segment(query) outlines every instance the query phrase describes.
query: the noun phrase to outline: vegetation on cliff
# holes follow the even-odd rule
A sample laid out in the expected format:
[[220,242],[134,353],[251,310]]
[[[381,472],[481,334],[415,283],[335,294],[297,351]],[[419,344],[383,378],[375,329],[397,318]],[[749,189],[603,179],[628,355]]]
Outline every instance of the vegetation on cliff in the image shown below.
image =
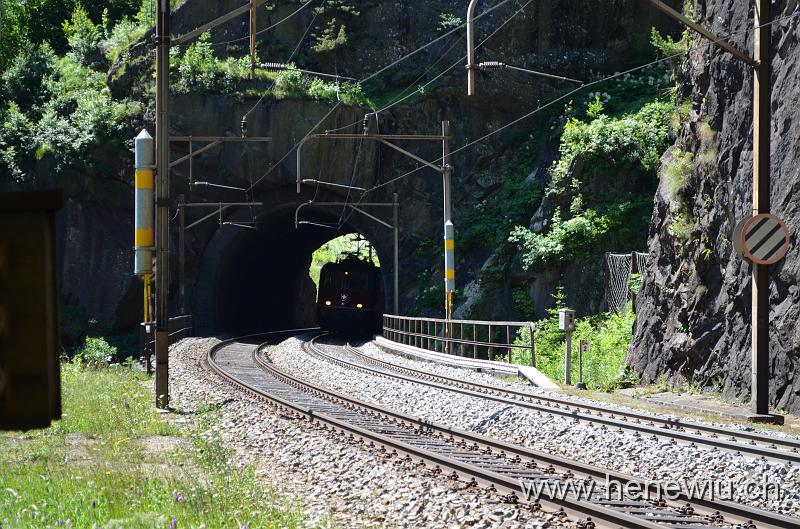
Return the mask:
[[[545,195],[561,203],[569,200],[568,210],[556,205],[552,216],[545,223],[549,230],[537,232],[525,227],[517,227],[510,233],[510,240],[518,244],[522,251],[521,260],[525,268],[550,264],[554,262],[584,259],[596,251],[601,243],[610,239],[615,243],[628,243],[634,248],[642,247],[642,235],[646,233],[660,155],[666,150],[670,136],[669,121],[674,106],[669,102],[658,100],[644,104],[638,111],[614,117],[605,114],[599,95],[589,103],[586,118],[570,117],[564,126],[560,148],[561,157],[551,168],[551,180]],[[649,178],[649,184],[639,189],[631,189],[619,179],[633,174],[637,181]]]
[[[87,3],[88,8],[78,3],[66,20],[55,18],[65,7],[55,2],[24,2],[13,10],[8,4],[4,9],[4,29],[11,28],[3,46],[0,63],[3,67],[0,81],[7,96],[0,105],[0,183],[7,185],[34,185],[48,182],[57,184],[57,177],[70,171],[100,176],[113,176],[114,168],[109,156],[91,155],[101,146],[124,157],[135,121],[140,122],[144,107],[143,102],[113,96],[106,82],[106,73],[111,62],[129,42],[121,33],[135,33],[128,17],[137,14],[141,20],[146,14],[144,5],[138,10],[131,2]],[[102,4],[108,6],[98,13]]]

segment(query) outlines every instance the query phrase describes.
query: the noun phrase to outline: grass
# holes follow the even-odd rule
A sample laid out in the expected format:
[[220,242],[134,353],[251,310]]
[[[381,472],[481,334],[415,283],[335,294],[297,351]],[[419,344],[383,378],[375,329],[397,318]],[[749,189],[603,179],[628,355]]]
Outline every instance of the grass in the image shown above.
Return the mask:
[[212,408],[200,413],[192,429],[180,428],[169,422],[153,410],[147,376],[122,366],[93,369],[64,363],[62,373],[64,417],[47,429],[33,432],[0,434],[0,527],[10,529],[55,527],[144,529],[156,527],[171,528],[289,528],[303,526],[303,519],[297,505],[287,503],[256,481],[254,469],[246,465],[229,465],[230,454],[212,427],[218,415]]

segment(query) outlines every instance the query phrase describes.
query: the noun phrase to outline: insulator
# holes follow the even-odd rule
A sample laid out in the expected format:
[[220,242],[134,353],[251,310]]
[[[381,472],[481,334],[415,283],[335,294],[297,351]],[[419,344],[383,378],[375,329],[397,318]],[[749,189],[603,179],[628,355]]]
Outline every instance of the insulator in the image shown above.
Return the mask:
[[277,63],[269,62],[267,63],[262,63],[260,68],[270,71],[278,72],[279,71],[283,71],[287,69],[286,65],[282,63]]
[[507,65],[499,61],[487,61],[478,64],[478,68],[482,70],[489,71],[496,71],[505,68]]
[[240,127],[241,129],[241,134],[243,138],[246,137],[247,133],[247,121],[246,117],[243,117],[241,121]]

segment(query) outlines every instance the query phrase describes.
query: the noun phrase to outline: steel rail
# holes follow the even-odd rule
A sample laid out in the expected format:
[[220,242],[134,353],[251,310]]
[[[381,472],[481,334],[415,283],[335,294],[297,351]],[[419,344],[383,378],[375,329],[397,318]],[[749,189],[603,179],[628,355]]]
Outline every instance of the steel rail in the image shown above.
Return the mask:
[[[317,411],[311,407],[302,405],[274,394],[269,393],[230,374],[215,361],[216,354],[224,348],[237,343],[236,338],[221,342],[210,349],[205,360],[206,366],[230,385],[246,391],[256,397],[284,409],[297,416],[321,423],[325,429],[329,428],[361,439],[370,441],[390,450],[393,455],[403,454],[408,458],[417,458],[420,462],[440,471],[444,468],[455,472],[451,477],[470,476],[476,485],[479,481],[488,485],[490,490],[496,490],[497,485],[505,490],[522,492],[519,481],[475,465],[458,462],[431,452],[427,450],[360,427],[350,423]],[[565,509],[563,505],[571,503],[567,500],[558,502],[546,499],[540,499],[537,508],[541,508],[543,504],[550,506],[554,511],[561,510],[567,513],[576,513],[582,516],[586,513],[609,522],[604,527],[612,528],[621,526],[633,529],[663,529],[663,525],[645,521],[624,513],[619,513],[607,508],[589,508],[583,504],[575,502],[574,509]],[[329,393],[301,382],[297,381],[276,368],[263,362],[258,362],[265,372],[277,379],[294,385],[305,386],[308,392],[314,394]],[[417,426],[421,433],[431,429],[432,425],[409,417],[402,417],[396,424],[410,426]],[[356,401],[335,396],[331,400],[349,407],[357,407]],[[252,354],[253,362],[257,361],[257,352],[265,344],[254,346]],[[401,415],[378,412],[382,415],[392,415],[396,420]],[[582,527],[595,527],[593,523]],[[589,524],[592,519],[587,519],[585,523]]]
[[[360,422],[375,420],[383,421],[378,428],[382,433],[395,425],[417,428],[404,433],[399,439],[354,424],[262,390],[233,376],[215,362],[216,353],[231,345],[238,345],[234,339],[216,345],[207,353],[206,364],[229,383],[293,413],[320,422],[324,427],[349,434],[392,451],[416,458],[441,472],[443,468],[454,471],[450,477],[471,476],[473,484],[477,480],[490,484],[490,489],[512,491],[505,499],[510,502],[517,502],[517,492],[524,492],[519,476],[530,475],[552,482],[557,470],[563,473],[560,481],[577,479],[570,469],[574,469],[590,478],[615,479],[625,486],[632,482],[639,483],[644,491],[650,490],[653,484],[596,467],[581,464],[474,434],[442,426],[365,403],[309,384],[283,372],[257,355],[262,346],[253,346],[250,359],[273,378],[295,388],[304,395],[313,395],[341,405],[360,417]],[[695,507],[710,514],[700,516],[692,505],[681,506],[673,511],[666,510],[666,502],[598,500],[596,495],[589,500],[572,497],[551,496],[533,505],[534,510],[542,508],[543,504],[571,515],[589,516],[603,523],[604,527],[626,527],[635,529],[718,527],[724,521],[719,511],[722,505],[727,514],[745,523],[737,527],[754,527],[752,520],[761,522],[757,529],[792,528],[797,520],[750,508],[716,502],[695,503]],[[472,455],[466,462],[433,451],[430,446],[445,440],[465,449],[457,453]],[[409,434],[428,439],[421,448],[408,442]],[[592,519],[578,521],[577,527],[589,528],[597,527]],[[530,470],[539,468],[537,461],[548,464],[544,472]],[[486,459],[490,455],[495,467],[486,468]],[[509,466],[519,469],[509,474]]]
[[[578,403],[565,399],[530,393],[472,382],[467,382],[442,375],[395,364],[368,356],[348,345],[345,350],[363,361],[382,367],[397,374],[340,359],[335,360],[356,369],[365,369],[377,375],[393,377],[412,383],[418,383],[471,396],[495,401],[556,415],[560,415],[613,427],[690,443],[701,444],[736,452],[740,452],[784,462],[800,463],[799,441],[761,436],[754,433],[684,421],[662,418],[650,414],[616,410],[610,411],[600,406]],[[774,444],[768,447],[757,445],[756,441]],[[790,451],[779,449],[778,444],[793,449]],[[695,429],[694,433],[686,431],[687,428]],[[405,376],[399,373],[405,373],[412,376]],[[727,436],[726,440],[719,436]]]
[[[565,476],[574,476],[575,472],[581,477],[599,481],[608,479],[618,481],[624,491],[631,484],[651,492],[660,486],[657,482],[644,480],[618,472],[579,462],[481,435],[434,423],[406,415],[402,413],[360,401],[326,389],[315,387],[295,377],[284,374],[298,385],[313,389],[313,391],[368,409],[372,412],[391,416],[399,420],[415,422],[418,426],[435,429],[444,435],[460,438],[464,442],[498,451],[506,456],[511,455],[520,460],[528,460],[538,464],[547,464],[551,468],[555,468]],[[703,513],[710,520],[722,521],[720,512],[732,517],[744,528],[752,528],[752,521],[760,522],[759,528],[797,528],[798,519],[731,502],[708,500],[701,498],[690,498],[682,493],[677,498],[682,502],[678,508],[680,512],[693,513]],[[323,335],[319,335],[305,345],[316,356],[330,356],[313,343]],[[691,527],[686,524],[680,527]]]

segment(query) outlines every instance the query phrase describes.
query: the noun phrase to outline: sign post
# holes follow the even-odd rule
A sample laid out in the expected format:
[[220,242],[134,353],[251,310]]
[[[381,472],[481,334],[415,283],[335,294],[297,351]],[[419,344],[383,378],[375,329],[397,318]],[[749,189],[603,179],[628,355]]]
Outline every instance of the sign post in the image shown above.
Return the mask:
[[565,331],[566,335],[566,345],[564,369],[565,369],[565,385],[571,385],[571,365],[572,343],[572,335],[575,329],[575,311],[571,309],[559,309],[559,329]]
[[585,339],[580,340],[579,357],[579,381],[577,385],[576,384],[576,389],[586,390],[588,386],[584,383],[583,376],[583,361],[584,355],[588,353],[589,349],[589,341]]

